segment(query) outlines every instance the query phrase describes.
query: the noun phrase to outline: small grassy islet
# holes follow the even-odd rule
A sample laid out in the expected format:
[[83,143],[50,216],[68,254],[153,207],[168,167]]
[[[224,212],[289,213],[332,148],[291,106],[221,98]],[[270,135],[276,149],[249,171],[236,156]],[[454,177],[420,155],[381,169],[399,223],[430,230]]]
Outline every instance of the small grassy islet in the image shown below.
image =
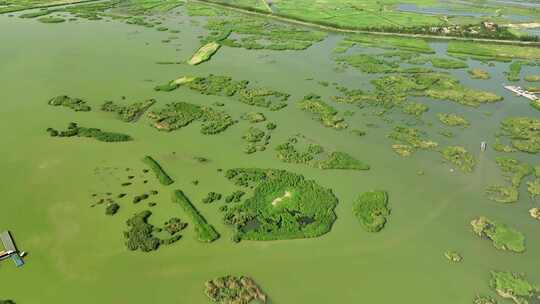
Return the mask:
[[156,99],[149,99],[142,102],[137,102],[127,105],[121,105],[117,104],[112,101],[107,101],[101,106],[101,110],[107,112],[114,112],[119,119],[125,122],[136,122],[150,107],[156,103]]
[[518,201],[519,197],[519,188],[524,178],[533,173],[533,168],[526,163],[518,161],[518,160],[506,157],[497,157],[496,162],[502,172],[508,175],[507,178],[511,184],[507,186],[497,185],[489,186],[486,190],[489,199],[501,203],[514,203]]
[[79,111],[86,112],[91,111],[91,106],[88,105],[87,102],[81,99],[77,98],[70,97],[66,95],[61,95],[51,98],[48,102],[48,104],[52,106],[60,106],[69,108],[77,112]]
[[471,224],[474,233],[483,238],[487,238],[491,240],[495,248],[502,250],[506,250],[517,253],[521,253],[525,251],[525,236],[520,232],[504,224],[493,221],[486,217],[481,216],[472,220]]
[[253,279],[243,276],[239,277],[228,275],[229,276],[219,277],[205,282],[205,294],[209,297],[212,302],[224,304],[237,304],[260,303],[267,303],[267,296],[255,282]]
[[223,111],[220,111],[208,106],[200,106],[195,104],[184,102],[176,102],[167,104],[161,109],[149,112],[148,117],[153,121],[153,125],[156,129],[166,131],[172,131],[183,128],[195,121],[201,121],[201,126],[200,130],[202,134],[209,135],[217,134],[224,131],[235,123],[232,117]]
[[390,210],[388,207],[388,196],[387,192],[378,190],[379,191],[371,191],[363,193],[359,196],[353,204],[353,213],[363,228],[369,232],[378,232],[383,229],[387,221],[387,219],[390,214]]
[[79,126],[73,122],[68,125],[67,130],[61,131],[51,128],[47,128],[46,132],[47,131],[51,137],[84,137],[93,138],[99,141],[106,142],[122,142],[131,141],[134,139],[129,135],[119,133],[102,131],[101,129],[95,128],[88,128]]
[[242,202],[227,209],[224,216],[225,223],[231,225],[235,230],[234,241],[247,240],[276,240],[317,237],[329,232],[336,218],[334,211],[338,201],[330,189],[322,187],[312,180],[307,180],[301,175],[282,170],[266,169],[231,169],[226,172],[226,177],[236,185],[246,187],[253,187],[253,195]]

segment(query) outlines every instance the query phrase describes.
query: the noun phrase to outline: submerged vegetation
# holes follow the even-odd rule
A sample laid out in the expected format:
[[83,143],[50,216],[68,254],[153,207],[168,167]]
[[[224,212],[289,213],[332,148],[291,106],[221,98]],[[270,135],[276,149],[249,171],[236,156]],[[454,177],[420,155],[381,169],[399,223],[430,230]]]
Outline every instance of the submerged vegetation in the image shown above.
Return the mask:
[[217,134],[222,132],[235,123],[231,116],[222,111],[215,110],[214,108],[207,106],[201,106],[185,102],[176,102],[167,104],[162,109],[148,113],[148,117],[153,121],[153,125],[156,129],[166,131],[173,131],[187,126],[195,121],[201,121],[201,133],[207,135]]
[[305,179],[302,175],[291,173],[283,170],[265,169],[231,169],[226,172],[226,177],[236,185],[253,188],[253,195],[245,200],[240,204],[229,207],[224,216],[225,223],[234,227],[235,231],[234,240],[275,240],[316,237],[329,232],[336,218],[334,211],[338,201],[330,189],[323,188],[314,181]]
[[220,237],[219,233],[215,230],[213,226],[209,224],[187,197],[181,190],[176,190],[173,194],[173,202],[178,203],[184,211],[191,219],[197,235],[197,239],[202,242],[212,242],[216,240]]
[[514,252],[521,253],[525,251],[525,236],[520,232],[501,223],[496,222],[482,216],[472,220],[471,223],[474,233],[481,237],[490,239],[493,243],[494,247],[500,250],[508,250]]
[[384,191],[372,191],[361,194],[353,204],[353,213],[365,230],[369,232],[377,232],[383,229],[387,221],[387,219],[390,214],[390,210],[388,207],[388,194]]
[[243,276],[241,277],[230,276],[227,276],[216,278],[205,283],[205,292],[212,302],[223,304],[247,304],[255,302],[258,303],[267,303],[267,297],[260,288],[251,278]]
[[78,111],[82,111],[84,112],[91,111],[91,107],[84,100],[77,98],[73,98],[66,95],[62,95],[54,97],[48,101],[48,104],[52,106],[61,106],[69,108],[77,112]]
[[134,139],[130,136],[125,134],[119,133],[109,132],[100,130],[102,129],[81,127],[76,124],[72,122],[68,125],[67,130],[61,131],[52,128],[48,128],[47,131],[51,137],[84,137],[93,138],[99,141],[106,142],[120,142],[131,141]]

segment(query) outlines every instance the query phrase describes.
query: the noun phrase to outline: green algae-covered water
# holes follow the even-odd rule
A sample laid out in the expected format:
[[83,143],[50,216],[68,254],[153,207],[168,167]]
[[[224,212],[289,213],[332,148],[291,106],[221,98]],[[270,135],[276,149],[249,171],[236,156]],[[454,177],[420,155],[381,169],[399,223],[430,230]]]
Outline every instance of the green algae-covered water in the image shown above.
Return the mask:
[[[180,30],[179,39],[162,43],[170,34],[113,21],[78,21],[61,24],[47,24],[0,15],[0,133],[2,140],[0,152],[0,230],[11,230],[20,249],[28,252],[25,266],[17,269],[9,260],[0,264],[0,298],[10,298],[21,304],[46,303],[210,303],[204,293],[204,281],[227,274],[252,276],[274,303],[469,303],[476,294],[491,294],[488,284],[490,269],[527,273],[529,281],[540,283],[540,224],[528,215],[528,209],[539,203],[532,201],[522,186],[519,203],[504,205],[488,200],[484,194],[486,186],[503,181],[495,162],[496,151],[479,152],[480,141],[494,142],[500,121],[509,116],[538,116],[525,100],[512,96],[502,88],[507,64],[481,65],[493,76],[490,81],[470,80],[464,70],[450,71],[468,86],[488,90],[506,97],[503,102],[474,109],[449,102],[421,99],[431,110],[423,116],[434,125],[426,128],[439,143],[464,145],[479,161],[473,174],[453,173],[437,152],[419,151],[406,160],[391,151],[391,141],[385,137],[390,127],[350,105],[335,105],[338,109],[356,111],[355,115],[347,118],[350,128],[367,129],[368,135],[361,137],[324,127],[293,104],[306,94],[315,93],[329,98],[336,90],[318,85],[317,81],[337,82],[352,88],[366,88],[371,77],[354,70],[336,71],[330,53],[340,37],[334,34],[305,51],[253,51],[223,47],[212,60],[197,67],[185,65],[160,65],[155,62],[186,60],[199,46],[197,36],[202,30],[182,17],[166,21]],[[231,229],[223,224],[217,203],[205,205],[198,202],[210,191],[227,194],[236,189],[218,170],[239,167],[280,168],[301,174],[333,190],[340,202],[336,210],[338,218],[329,234],[313,239],[264,242],[245,241],[233,244]],[[145,117],[135,124],[124,123],[98,108],[106,100],[121,101],[122,95],[130,102],[156,98],[157,106],[178,100],[204,105],[224,101],[226,111],[237,118],[246,111],[260,111],[278,125],[268,150],[250,155],[243,153],[244,142],[241,137],[250,125],[242,120],[220,135],[202,136],[196,124],[171,133],[157,132]],[[124,244],[125,221],[137,211],[152,210],[151,223],[160,224],[174,215],[190,221],[170,200],[171,189],[182,189],[222,236],[210,245],[196,241],[193,226],[189,226],[179,242],[150,253],[128,251]],[[210,73],[244,79],[291,94],[290,106],[278,112],[257,109],[224,97],[205,96],[183,89],[168,93],[153,91],[154,86],[183,75],[206,75]],[[368,171],[323,170],[279,162],[272,148],[298,132],[324,146],[349,153],[373,167]],[[469,221],[480,214],[511,225],[526,235],[527,252],[519,254],[496,250],[489,240],[483,240],[472,234]],[[388,190],[391,213],[386,227],[379,233],[366,233],[352,215],[352,202],[361,192],[377,189]],[[84,126],[130,134],[136,140],[126,143],[104,143],[82,138],[50,138],[44,130],[49,127],[63,129],[72,120]],[[153,188],[159,191],[156,208],[124,201],[115,217],[105,216],[103,206],[92,207],[94,193],[108,192],[138,194]],[[449,140],[439,135],[435,113],[452,112],[464,115],[473,125]],[[152,177],[143,185],[141,157],[152,154],[176,181],[171,187],[163,187]],[[88,100],[94,111],[85,113],[47,106],[47,99],[63,94]],[[442,253],[454,249],[465,257],[461,264],[450,264]],[[119,185],[131,174],[137,176],[129,191]],[[538,157],[519,154],[519,158],[538,165]],[[440,54],[446,50],[445,43],[431,43]],[[194,157],[207,157],[211,162],[200,164]],[[366,128],[367,123],[376,123],[379,128]],[[469,62],[472,68],[481,64]]]

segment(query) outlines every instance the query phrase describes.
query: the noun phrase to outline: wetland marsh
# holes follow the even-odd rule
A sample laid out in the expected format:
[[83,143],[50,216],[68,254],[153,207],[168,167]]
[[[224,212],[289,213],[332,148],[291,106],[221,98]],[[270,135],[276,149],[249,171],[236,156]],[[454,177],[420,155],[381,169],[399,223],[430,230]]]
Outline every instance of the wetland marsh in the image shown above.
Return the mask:
[[[453,304],[523,301],[538,302],[540,279],[540,222],[534,217],[540,204],[540,118],[537,110],[502,87],[512,63],[525,61],[512,84],[524,86],[534,84],[530,75],[540,75],[540,48],[515,46],[510,55],[507,46],[476,45],[464,42],[328,33],[197,4],[174,1],[131,1],[132,6],[116,0],[66,7],[30,18],[18,18],[25,12],[0,14],[0,130],[2,137],[0,183],[0,231],[11,230],[20,248],[28,252],[23,269],[6,262],[0,263],[0,301],[10,299],[18,304],[37,303],[207,303],[245,299],[270,303],[428,303]],[[195,65],[187,64],[197,50],[215,40],[221,45]],[[65,19],[62,23],[42,23],[37,17]],[[482,141],[488,142],[486,152],[479,149]],[[438,17],[430,16],[417,22],[424,23]]]

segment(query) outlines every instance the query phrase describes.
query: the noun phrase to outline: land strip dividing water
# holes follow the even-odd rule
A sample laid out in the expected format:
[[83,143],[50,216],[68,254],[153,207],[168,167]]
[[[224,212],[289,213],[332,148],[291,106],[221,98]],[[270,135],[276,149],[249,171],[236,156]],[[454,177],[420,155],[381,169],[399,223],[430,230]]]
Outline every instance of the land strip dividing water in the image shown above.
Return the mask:
[[67,6],[95,2],[100,2],[105,0],[79,0],[81,1],[76,1],[57,3],[43,5],[31,7],[26,7],[11,9],[13,10],[0,11],[0,15],[9,13],[20,12],[29,10],[40,9],[56,7]]
[[536,46],[540,46],[540,42],[531,41],[509,40],[465,37],[445,36],[435,35],[389,32],[342,28],[303,20],[292,17],[278,15],[271,13],[253,9],[242,8],[224,3],[218,3],[206,0],[188,0],[195,2],[204,4],[215,7],[229,9],[229,10],[250,15],[266,17],[288,23],[310,27],[330,32],[361,34],[369,34],[387,36],[393,36],[417,38],[432,39],[469,41],[486,42],[505,44]]

